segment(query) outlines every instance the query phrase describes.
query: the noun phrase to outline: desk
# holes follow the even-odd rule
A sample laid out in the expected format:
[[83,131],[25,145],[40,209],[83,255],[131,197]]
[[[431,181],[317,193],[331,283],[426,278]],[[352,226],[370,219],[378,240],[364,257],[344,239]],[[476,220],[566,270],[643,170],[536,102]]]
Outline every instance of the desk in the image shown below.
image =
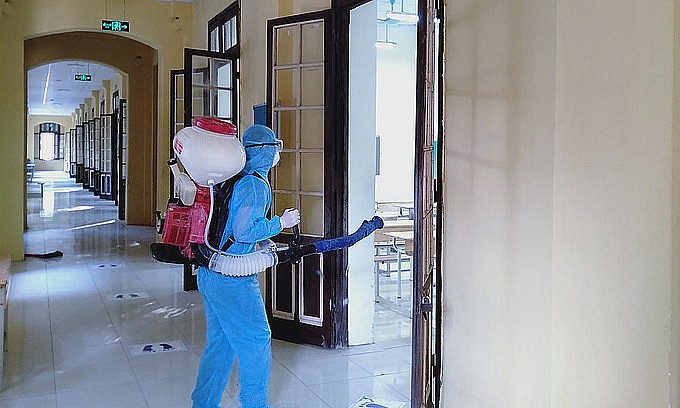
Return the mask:
[[396,247],[396,240],[400,240],[405,242],[405,247],[404,249],[407,255],[412,256],[413,254],[413,240],[414,234],[412,230],[408,231],[403,231],[385,232],[384,235],[391,237],[395,240],[393,242]]
[[[397,299],[401,299],[402,295],[402,256],[411,257],[413,252],[413,230],[408,231],[396,231],[384,232],[383,235],[390,238],[392,241],[388,254],[375,257],[376,264],[375,273],[375,295],[376,299],[381,299],[380,292],[380,270],[378,264],[380,262],[397,261]],[[404,247],[402,248],[399,243],[400,241],[404,241]],[[412,270],[412,261],[409,261],[411,265],[410,270]],[[389,272],[389,262],[387,266],[388,274]]]

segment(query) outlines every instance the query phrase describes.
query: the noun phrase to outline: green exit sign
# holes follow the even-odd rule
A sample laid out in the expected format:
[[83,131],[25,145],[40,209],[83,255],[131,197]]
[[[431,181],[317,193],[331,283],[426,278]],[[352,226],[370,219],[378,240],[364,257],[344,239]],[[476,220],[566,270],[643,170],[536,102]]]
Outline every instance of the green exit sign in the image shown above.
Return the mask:
[[130,24],[126,21],[112,20],[101,20],[101,30],[106,31],[129,32],[130,28]]
[[91,81],[91,75],[89,74],[75,74],[74,79],[77,81]]

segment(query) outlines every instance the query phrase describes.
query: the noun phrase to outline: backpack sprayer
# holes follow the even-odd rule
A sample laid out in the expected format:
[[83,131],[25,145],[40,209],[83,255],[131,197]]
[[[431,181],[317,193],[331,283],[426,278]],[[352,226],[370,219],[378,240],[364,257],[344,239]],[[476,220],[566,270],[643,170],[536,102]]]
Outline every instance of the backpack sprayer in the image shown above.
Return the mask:
[[[152,243],[150,249],[154,259],[165,263],[199,265],[229,276],[246,276],[258,273],[274,265],[287,262],[298,263],[303,256],[349,247],[384,226],[383,220],[376,216],[369,220],[364,220],[358,229],[350,235],[318,241],[312,244],[299,245],[299,229],[293,226],[294,239],[288,248],[278,248],[271,246],[249,254],[234,255],[213,247],[209,238],[211,234],[219,242],[226,219],[219,219],[220,208],[228,207],[228,202],[215,202],[214,186],[218,186],[218,192],[231,188],[230,180],[244,168],[246,158],[244,147],[238,139],[236,127],[231,123],[211,117],[196,117],[192,127],[181,129],[173,139],[173,150],[188,174],[180,172],[176,159],[168,162],[175,179],[174,192],[180,201],[172,200],[167,206],[165,219],[160,221],[159,231],[162,237],[162,243]],[[218,219],[213,220],[213,214],[218,214]]]

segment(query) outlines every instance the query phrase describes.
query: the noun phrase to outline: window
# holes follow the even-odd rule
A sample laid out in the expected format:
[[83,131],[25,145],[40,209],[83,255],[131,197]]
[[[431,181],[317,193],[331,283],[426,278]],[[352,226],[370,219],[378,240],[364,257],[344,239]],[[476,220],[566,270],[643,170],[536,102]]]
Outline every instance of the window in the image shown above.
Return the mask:
[[34,132],[34,158],[42,160],[58,160],[64,158],[64,150],[62,141],[61,126],[56,123],[41,123],[36,127],[37,132]]
[[55,141],[55,134],[52,132],[44,132],[40,134],[39,140],[40,146],[40,150],[39,154],[41,160],[53,160],[55,157],[54,147]]
[[218,89],[213,102],[218,111],[209,110],[210,115],[224,118],[236,123],[239,116],[238,108],[239,84],[239,30],[239,11],[238,2],[234,2],[208,22],[208,47],[209,51],[226,54],[228,59],[234,60],[236,65],[234,70],[230,62],[214,70],[217,74],[217,84],[223,88]]
[[224,10],[214,17],[208,23],[208,42],[210,51],[221,52],[234,52],[238,55],[239,34],[238,13],[238,2],[234,2]]

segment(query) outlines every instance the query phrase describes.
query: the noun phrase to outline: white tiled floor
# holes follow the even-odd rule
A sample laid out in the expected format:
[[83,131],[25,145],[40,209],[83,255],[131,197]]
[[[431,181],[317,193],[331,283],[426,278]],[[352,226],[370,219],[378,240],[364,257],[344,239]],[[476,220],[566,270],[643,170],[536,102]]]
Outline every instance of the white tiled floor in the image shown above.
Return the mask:
[[[152,227],[127,226],[117,221],[117,210],[113,202],[99,199],[60,174],[36,172],[34,181],[45,182],[42,198],[34,185],[28,191],[29,228],[24,237],[26,253],[64,252],[64,257],[47,260],[32,258],[13,263],[8,305],[8,335],[0,407],[90,408],[141,407],[177,408],[190,406],[190,396],[204,342],[205,324],[200,293],[182,291],[181,268],[156,262],[149,256],[148,245],[156,239]],[[346,408],[363,395],[408,402],[410,393],[411,320],[378,304],[376,311],[375,344],[335,350],[330,350],[273,340],[273,357],[270,386],[270,403],[277,408]],[[131,346],[181,340],[187,350],[135,357],[130,352]],[[238,383],[231,381],[221,403],[225,407],[237,407]],[[132,293],[147,295],[131,299],[116,299],[116,295]]]

